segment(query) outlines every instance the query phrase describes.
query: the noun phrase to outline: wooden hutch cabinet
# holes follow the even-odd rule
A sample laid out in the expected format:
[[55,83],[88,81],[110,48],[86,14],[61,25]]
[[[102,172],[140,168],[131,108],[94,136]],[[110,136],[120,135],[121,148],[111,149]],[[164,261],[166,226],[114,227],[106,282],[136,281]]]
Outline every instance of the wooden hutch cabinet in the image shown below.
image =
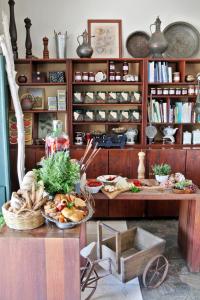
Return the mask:
[[[180,72],[180,83],[148,82],[148,66],[152,59],[137,59],[125,58],[111,60],[115,63],[116,71],[122,71],[123,61],[128,63],[130,73],[138,76],[136,82],[110,81],[108,76],[111,59],[73,59],[61,60],[55,59],[45,60],[41,59],[17,60],[15,65],[19,75],[24,73],[28,79],[27,83],[20,84],[20,95],[26,94],[28,88],[43,88],[45,92],[43,109],[26,111],[32,115],[32,144],[26,146],[26,171],[32,169],[45,153],[43,145],[37,145],[38,137],[38,126],[40,114],[52,114],[52,118],[63,120],[64,128],[68,133],[70,138],[70,151],[72,158],[80,159],[84,152],[85,145],[77,146],[75,138],[76,132],[93,133],[103,132],[112,133],[112,129],[117,127],[134,128],[139,132],[135,144],[130,146],[126,145],[123,149],[115,148],[103,149],[98,154],[89,168],[87,174],[88,178],[94,178],[103,174],[116,174],[132,178],[137,178],[138,152],[142,150],[146,153],[146,178],[153,178],[151,166],[156,163],[166,162],[170,164],[173,172],[181,172],[200,186],[200,144],[183,144],[183,132],[200,128],[200,122],[183,122],[169,119],[169,110],[177,106],[177,102],[182,103],[189,102],[193,108],[196,97],[195,91],[197,82],[189,83],[184,80],[187,74],[196,75],[200,70],[200,59],[155,59],[154,62],[165,62],[171,67],[173,72]],[[178,202],[163,202],[153,201],[146,203],[142,201],[130,202],[118,201],[96,202],[96,217],[172,217],[178,215]],[[148,113],[149,99],[153,89],[162,90],[162,94],[154,94],[152,98],[159,103],[166,103],[167,111],[167,117],[166,122],[153,122],[158,131],[154,144],[149,145],[145,133],[145,128],[149,124]],[[107,116],[112,109],[119,115],[121,111],[135,111],[139,117],[135,119],[124,120],[120,118],[116,120],[107,119],[103,121],[98,119],[86,119],[76,118],[77,113],[81,115],[91,111],[95,114],[100,110],[105,111]],[[36,83],[32,81],[32,73],[38,72],[65,71],[65,81],[61,83],[50,82]],[[56,95],[58,89],[66,89],[66,109],[62,111],[54,110],[48,110],[47,97]],[[76,72],[96,74],[99,70],[108,75],[104,82],[86,81],[77,81],[75,77]],[[12,188],[13,190],[17,188],[16,164],[17,150],[16,145],[10,145]],[[163,144],[163,128],[169,126],[177,129],[174,144]],[[114,100],[109,97],[110,93],[113,95],[123,93],[130,95],[140,95],[139,99],[132,97],[128,101]],[[166,95],[166,90],[175,89],[187,91],[193,89],[193,93],[186,95]],[[106,101],[88,100],[82,100],[89,95],[99,95],[99,93],[106,94]],[[74,99],[78,95],[80,102]],[[9,112],[12,113],[12,105]]]

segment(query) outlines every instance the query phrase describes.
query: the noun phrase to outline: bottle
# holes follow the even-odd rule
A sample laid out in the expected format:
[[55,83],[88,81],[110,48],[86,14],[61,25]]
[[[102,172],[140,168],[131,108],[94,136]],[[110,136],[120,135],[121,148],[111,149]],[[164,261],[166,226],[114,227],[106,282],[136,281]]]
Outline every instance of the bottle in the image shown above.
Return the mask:
[[128,75],[129,69],[129,67],[128,62],[124,61],[123,64],[123,76]]
[[55,153],[59,151],[68,151],[69,149],[69,138],[67,134],[63,132],[62,125],[64,124],[59,120],[53,120],[53,131],[49,134],[46,136],[45,143],[45,152],[47,157],[51,156]]

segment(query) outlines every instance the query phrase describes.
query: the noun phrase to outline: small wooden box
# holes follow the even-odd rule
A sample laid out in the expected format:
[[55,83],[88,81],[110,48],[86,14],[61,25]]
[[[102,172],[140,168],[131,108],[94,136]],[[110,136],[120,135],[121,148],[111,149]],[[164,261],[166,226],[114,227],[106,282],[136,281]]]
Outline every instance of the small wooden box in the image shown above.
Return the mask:
[[44,72],[33,72],[32,75],[32,82],[35,83],[43,83],[47,82],[47,74]]

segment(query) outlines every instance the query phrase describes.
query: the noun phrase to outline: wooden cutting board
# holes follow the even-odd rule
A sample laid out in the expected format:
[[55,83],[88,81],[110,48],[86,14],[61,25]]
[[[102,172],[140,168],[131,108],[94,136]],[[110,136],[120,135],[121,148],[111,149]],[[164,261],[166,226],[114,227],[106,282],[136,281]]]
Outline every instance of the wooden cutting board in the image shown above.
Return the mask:
[[125,192],[129,190],[129,188],[117,190],[113,192],[108,192],[104,190],[104,187],[101,191],[110,199],[114,199],[115,198],[121,193]]

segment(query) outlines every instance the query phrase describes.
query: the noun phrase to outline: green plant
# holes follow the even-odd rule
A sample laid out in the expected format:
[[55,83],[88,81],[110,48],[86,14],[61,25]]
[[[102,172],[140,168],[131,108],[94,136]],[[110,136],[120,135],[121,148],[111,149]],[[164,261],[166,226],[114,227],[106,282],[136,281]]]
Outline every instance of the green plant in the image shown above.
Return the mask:
[[130,187],[130,191],[134,193],[140,192],[141,190],[139,187],[131,185],[133,186]]
[[0,212],[0,229],[4,223],[4,219],[2,214]]
[[35,171],[36,176],[38,181],[43,181],[44,185],[46,191],[51,194],[60,193],[68,193],[73,190],[76,183],[80,177],[80,169],[79,164],[75,162],[70,160],[68,153],[64,152],[57,152],[52,156],[48,158],[44,159],[42,168]]
[[171,172],[171,166],[169,164],[165,164],[161,163],[163,164],[156,164],[153,166],[152,167],[152,168],[154,175],[165,176],[170,174]]
[[177,182],[174,187],[177,189],[183,189],[192,185],[192,181],[190,180],[185,180],[183,181]]

